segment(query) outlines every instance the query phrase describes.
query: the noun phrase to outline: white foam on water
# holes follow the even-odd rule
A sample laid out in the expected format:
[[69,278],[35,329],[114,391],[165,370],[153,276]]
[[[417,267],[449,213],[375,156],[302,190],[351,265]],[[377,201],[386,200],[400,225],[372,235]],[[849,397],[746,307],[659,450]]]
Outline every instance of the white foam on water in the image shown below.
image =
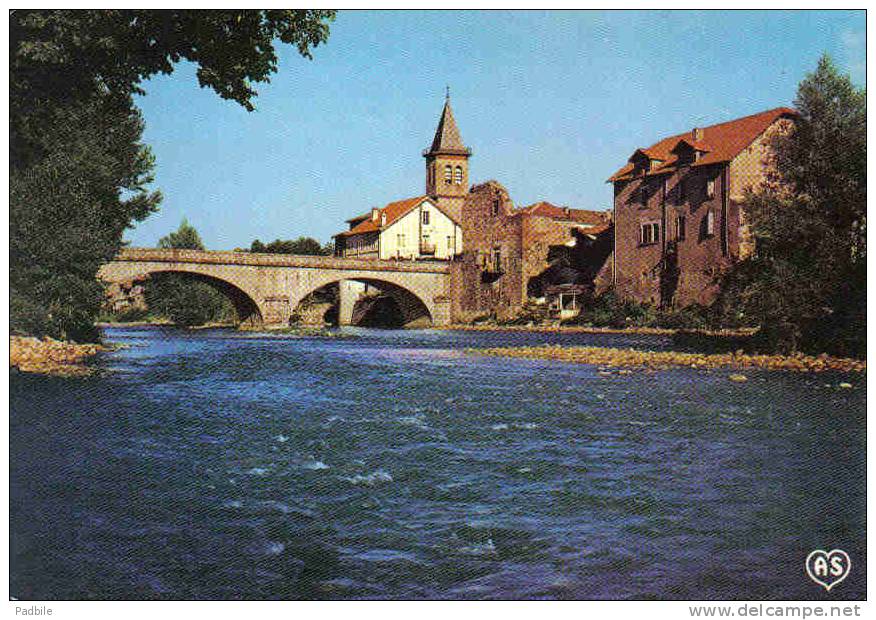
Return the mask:
[[248,474],[256,476],[265,476],[268,472],[268,468],[254,467],[245,472]]
[[382,482],[392,482],[393,480],[392,476],[387,472],[383,470],[375,470],[377,471],[364,475],[358,474],[354,476],[342,478],[353,484],[363,484],[369,486],[373,486]]
[[273,500],[262,501],[260,505],[276,510],[281,513],[286,514],[292,512],[292,509],[287,505],[281,502]]
[[309,470],[323,470],[328,469],[331,467],[321,461],[310,461],[301,465],[302,467]]
[[493,430],[506,430],[509,428],[508,424],[504,423],[499,423],[491,426],[492,431]]
[[496,553],[496,549],[491,537],[488,540],[484,543],[470,545],[460,548],[460,552],[469,555],[491,555]]
[[275,541],[268,541],[265,547],[265,553],[268,555],[278,555],[285,550],[285,544],[281,542]]
[[276,442],[284,443],[288,441],[290,437],[280,434],[275,437]]
[[230,500],[223,503],[223,507],[228,508],[241,508],[243,505],[241,501],[237,500]]

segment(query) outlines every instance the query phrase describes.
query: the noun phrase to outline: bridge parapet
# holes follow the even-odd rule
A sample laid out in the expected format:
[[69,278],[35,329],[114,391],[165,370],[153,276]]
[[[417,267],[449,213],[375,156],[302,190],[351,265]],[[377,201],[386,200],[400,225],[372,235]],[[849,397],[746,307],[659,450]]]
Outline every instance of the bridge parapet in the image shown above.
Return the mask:
[[[125,282],[163,272],[186,273],[206,280],[222,288],[235,303],[240,318],[252,317],[252,321],[273,324],[286,324],[301,302],[311,293],[323,287],[348,280],[372,284],[399,297],[399,290],[403,290],[418,299],[428,312],[434,325],[450,323],[451,267],[447,262],[397,261],[275,254],[175,249],[124,248],[114,259],[101,267],[97,277],[107,282]],[[401,297],[403,309],[413,307]]]
[[209,251],[182,249],[123,248],[113,261],[136,262],[190,263],[196,264],[277,267],[292,267],[337,270],[362,270],[384,272],[428,273],[447,274],[451,267],[445,262],[417,261],[341,258],[335,257],[220,251]]

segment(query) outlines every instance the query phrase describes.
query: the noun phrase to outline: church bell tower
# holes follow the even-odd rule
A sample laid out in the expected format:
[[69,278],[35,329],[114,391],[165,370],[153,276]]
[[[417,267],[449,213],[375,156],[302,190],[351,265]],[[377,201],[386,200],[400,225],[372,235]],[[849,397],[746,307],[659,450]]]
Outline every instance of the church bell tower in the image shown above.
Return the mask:
[[451,109],[449,92],[449,88],[444,106],[431,147],[422,153],[426,160],[426,193],[459,221],[463,202],[469,187],[469,173],[468,169],[469,159],[472,153],[463,143]]

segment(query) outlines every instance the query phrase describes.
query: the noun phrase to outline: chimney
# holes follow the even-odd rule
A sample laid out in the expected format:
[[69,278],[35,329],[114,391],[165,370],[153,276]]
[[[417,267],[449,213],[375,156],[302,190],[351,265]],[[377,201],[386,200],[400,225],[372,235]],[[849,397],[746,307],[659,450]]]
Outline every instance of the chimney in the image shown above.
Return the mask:
[[703,129],[701,128],[697,128],[695,127],[692,131],[692,139],[695,141],[702,141],[704,136],[703,135]]
[[372,208],[371,213],[371,217],[372,221],[377,221],[380,210],[377,208]]
[[563,213],[565,217],[569,217],[570,215],[570,208],[568,207],[563,207]]

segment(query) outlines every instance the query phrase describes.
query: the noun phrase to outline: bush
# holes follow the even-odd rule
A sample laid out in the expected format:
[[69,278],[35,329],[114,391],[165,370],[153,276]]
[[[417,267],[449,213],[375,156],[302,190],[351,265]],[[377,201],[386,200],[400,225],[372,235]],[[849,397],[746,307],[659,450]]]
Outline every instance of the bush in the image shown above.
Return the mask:
[[563,322],[564,325],[590,325],[600,327],[622,328],[629,327],[658,327],[672,329],[705,329],[711,325],[711,310],[699,304],[676,310],[658,310],[652,305],[618,298],[610,289],[594,299],[584,307],[577,317]]

